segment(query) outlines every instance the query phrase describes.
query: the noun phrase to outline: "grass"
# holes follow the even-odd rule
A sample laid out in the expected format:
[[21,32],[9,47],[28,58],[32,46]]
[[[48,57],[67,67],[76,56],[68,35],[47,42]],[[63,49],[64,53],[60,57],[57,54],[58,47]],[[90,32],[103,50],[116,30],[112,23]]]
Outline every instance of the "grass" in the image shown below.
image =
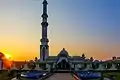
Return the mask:
[[14,77],[16,76],[15,72],[11,71],[3,70],[5,71],[0,71],[0,80],[10,80]]
[[105,72],[104,74],[103,72],[103,77],[109,77],[114,76],[114,80],[120,80],[120,72]]
[[8,71],[1,71],[0,76],[0,80],[10,80],[10,77],[8,77]]

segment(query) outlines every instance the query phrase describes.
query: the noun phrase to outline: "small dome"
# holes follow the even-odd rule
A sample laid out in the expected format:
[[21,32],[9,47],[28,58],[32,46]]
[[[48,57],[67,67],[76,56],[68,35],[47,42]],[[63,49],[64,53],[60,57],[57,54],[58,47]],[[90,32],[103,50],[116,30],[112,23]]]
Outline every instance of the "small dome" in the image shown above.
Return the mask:
[[58,56],[62,56],[63,55],[68,56],[69,55],[67,51],[66,52],[65,48],[63,48],[58,55]]

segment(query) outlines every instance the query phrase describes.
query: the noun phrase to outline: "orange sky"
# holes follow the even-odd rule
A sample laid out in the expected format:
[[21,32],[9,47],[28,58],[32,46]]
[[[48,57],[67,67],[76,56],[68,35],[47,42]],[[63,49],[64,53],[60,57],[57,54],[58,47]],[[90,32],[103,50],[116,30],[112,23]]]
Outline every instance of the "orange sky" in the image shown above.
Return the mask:
[[[110,54],[109,53],[113,52],[113,54],[115,49],[117,53],[117,49],[112,48],[114,49],[112,50],[107,50],[101,47],[92,45],[93,46],[89,47],[91,45],[89,44],[84,45],[86,44],[84,44],[78,45],[74,43],[73,44],[71,43],[72,44],[67,43],[65,44],[61,44],[61,42],[60,42],[53,44],[55,43],[51,41],[50,44],[50,55],[57,55],[63,47],[65,47],[67,51],[68,51],[71,56],[81,56],[82,53],[85,53],[88,58],[92,56],[97,59],[108,59],[112,57],[112,54]],[[33,58],[37,56],[38,58],[39,56],[39,41],[37,42],[34,43],[36,44],[27,44],[24,42],[20,44],[21,43],[14,44],[16,42],[12,41],[11,43],[14,43],[10,45],[10,44],[5,45],[7,46],[0,46],[0,51],[3,51],[3,53],[9,54],[11,55],[11,59],[16,60],[26,60],[35,59]],[[105,54],[108,53],[109,55]],[[22,44],[24,45],[21,45]]]

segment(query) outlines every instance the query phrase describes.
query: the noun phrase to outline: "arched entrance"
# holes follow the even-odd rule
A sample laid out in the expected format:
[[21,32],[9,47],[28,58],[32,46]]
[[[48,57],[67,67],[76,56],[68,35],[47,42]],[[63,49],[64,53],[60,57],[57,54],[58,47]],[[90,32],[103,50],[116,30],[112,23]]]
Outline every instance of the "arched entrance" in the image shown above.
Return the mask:
[[69,70],[70,69],[70,65],[68,61],[67,63],[67,61],[63,59],[64,60],[61,60],[58,64],[57,62],[56,68],[60,70]]

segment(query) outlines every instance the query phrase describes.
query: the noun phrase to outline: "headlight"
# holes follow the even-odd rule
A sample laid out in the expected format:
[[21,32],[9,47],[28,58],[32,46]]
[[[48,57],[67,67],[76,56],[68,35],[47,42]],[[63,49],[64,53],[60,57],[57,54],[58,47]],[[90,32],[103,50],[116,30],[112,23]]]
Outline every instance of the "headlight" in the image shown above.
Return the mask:
[[26,75],[22,74],[21,75],[22,77],[26,77]]
[[46,74],[47,73],[42,74],[45,76]]

